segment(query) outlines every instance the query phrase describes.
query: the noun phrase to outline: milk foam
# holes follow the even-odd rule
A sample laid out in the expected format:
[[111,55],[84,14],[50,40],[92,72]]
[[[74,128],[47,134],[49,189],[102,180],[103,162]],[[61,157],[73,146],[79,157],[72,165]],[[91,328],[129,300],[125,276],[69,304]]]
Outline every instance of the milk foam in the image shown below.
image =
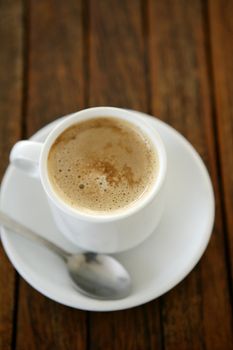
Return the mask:
[[148,138],[136,127],[132,124],[115,118],[105,117],[99,117],[97,118],[78,123],[67,129],[57,138],[50,150],[48,158],[48,167],[49,177],[54,189],[61,198],[71,206],[79,210],[89,212],[111,212],[124,209],[132,205],[148,192],[156,179],[156,175],[158,167],[158,160],[156,151]]

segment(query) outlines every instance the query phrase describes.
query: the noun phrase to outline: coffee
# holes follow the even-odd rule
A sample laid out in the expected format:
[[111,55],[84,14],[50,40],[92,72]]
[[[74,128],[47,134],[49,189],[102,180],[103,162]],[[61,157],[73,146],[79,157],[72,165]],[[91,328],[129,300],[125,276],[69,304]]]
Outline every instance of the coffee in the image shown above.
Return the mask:
[[99,118],[83,121],[73,125],[62,133],[55,141],[50,150],[48,157],[48,172],[50,181],[55,191],[60,197],[64,201],[69,205],[80,211],[91,213],[112,213],[115,211],[124,210],[128,207],[134,205],[136,201],[140,200],[151,188],[156,179],[156,174],[159,166],[156,151],[151,142],[141,130],[129,122],[120,119],[109,117],[97,117]]

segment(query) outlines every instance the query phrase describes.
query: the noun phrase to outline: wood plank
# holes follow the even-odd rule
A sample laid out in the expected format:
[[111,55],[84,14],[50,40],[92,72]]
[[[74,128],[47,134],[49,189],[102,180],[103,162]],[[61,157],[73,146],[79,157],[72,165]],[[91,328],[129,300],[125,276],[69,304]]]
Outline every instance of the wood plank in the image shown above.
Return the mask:
[[[100,105],[124,107],[146,111],[148,107],[147,102],[146,83],[144,67],[144,52],[142,24],[140,1],[124,1],[112,0],[111,2],[100,0],[102,1],[90,1],[90,62],[89,83],[90,87],[89,94],[89,105],[93,106]],[[160,349],[161,345],[158,300],[145,306],[125,311],[105,313],[91,313],[89,322],[90,326],[89,336],[90,342],[89,347],[94,350],[101,349],[144,349]]]
[[[83,55],[82,6],[81,1],[71,1],[67,2],[54,0],[44,0],[40,1],[31,1],[27,10],[27,29],[29,34],[28,38],[27,69],[27,93],[26,124],[27,134],[30,135],[43,125],[51,121],[56,117],[83,108],[84,102]],[[16,349],[63,349],[86,349],[86,312],[68,308],[53,302],[35,291],[25,282],[21,280],[19,294],[18,327]]]
[[81,350],[86,349],[86,312],[81,311],[61,305],[48,299],[31,288],[25,281],[21,280],[19,296],[18,327],[16,348],[17,350],[46,349],[71,350],[69,349]]
[[[0,152],[1,156],[0,169],[0,177],[1,179],[8,163],[9,152],[13,145],[21,136],[21,115],[22,93],[22,5],[21,1],[6,0],[0,2],[0,39],[1,43],[0,58],[0,128],[1,132],[0,141]],[[13,325],[13,316],[15,304],[14,296],[15,282],[15,272],[4,252],[2,246],[0,246],[0,349],[6,350],[11,349]]]
[[142,306],[127,310],[103,313],[99,312],[90,314],[90,341],[89,348],[95,350],[109,349],[114,350],[133,350],[138,349],[143,350],[162,349],[162,342],[160,330],[160,321],[159,316],[158,301],[154,301]]
[[102,0],[98,1],[90,0],[90,7],[90,77],[89,106],[105,105],[132,108],[146,111],[148,107],[147,104],[146,83],[144,67],[144,48],[142,30],[142,24],[140,0],[131,1],[129,0],[120,2],[116,0],[106,1]]
[[227,265],[224,254],[224,235],[220,207],[221,206],[216,168],[216,158],[213,134],[213,114],[206,53],[207,34],[204,30],[204,15],[201,1],[156,1],[150,0],[148,9],[149,21],[149,51],[151,74],[152,93],[151,91],[153,113],[171,124],[184,134],[196,148],[207,163],[214,184],[216,199],[216,219],[214,232],[207,250],[200,263],[184,282],[162,298],[162,308],[165,349],[232,349],[232,320],[227,275]]
[[215,0],[209,2],[210,39],[211,40],[212,58],[213,69],[214,91],[216,106],[218,140],[220,149],[220,174],[223,185],[223,195],[226,223],[228,236],[227,241],[231,266],[231,283],[233,284],[233,211],[233,102],[232,98],[233,94],[233,83],[232,79],[233,75],[233,23],[232,19],[233,7],[233,1],[222,2]]
[[30,135],[44,125],[50,122],[56,118],[79,110],[84,108],[84,72],[83,31],[83,12],[82,1],[71,0],[68,5],[61,0],[43,0],[38,2],[32,1],[28,9],[31,12],[27,23],[29,48],[28,59],[28,95],[27,124],[28,132]]

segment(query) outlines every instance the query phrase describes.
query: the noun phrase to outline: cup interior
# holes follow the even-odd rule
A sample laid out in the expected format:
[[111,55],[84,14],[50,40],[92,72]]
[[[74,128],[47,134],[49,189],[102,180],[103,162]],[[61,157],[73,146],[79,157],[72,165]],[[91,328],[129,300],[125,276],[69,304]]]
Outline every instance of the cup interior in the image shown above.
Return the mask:
[[[48,136],[43,146],[43,147],[40,159],[40,172],[42,184],[47,194],[55,205],[68,214],[84,219],[94,221],[103,221],[116,220],[130,215],[136,212],[146,205],[155,197],[163,183],[166,172],[166,152],[162,140],[157,132],[148,122],[143,120],[142,117],[138,117],[135,112],[113,107],[97,107],[93,108],[89,108],[65,117],[52,131]],[[97,118],[100,117],[106,117],[111,118],[111,117],[126,121],[140,129],[144,135],[148,138],[155,149],[157,154],[159,165],[156,178],[149,191],[131,206],[127,207],[123,210],[110,213],[90,213],[79,210],[70,206],[56,193],[49,179],[47,163],[49,152],[51,147],[59,135],[63,133],[68,128],[77,123],[88,120]]]

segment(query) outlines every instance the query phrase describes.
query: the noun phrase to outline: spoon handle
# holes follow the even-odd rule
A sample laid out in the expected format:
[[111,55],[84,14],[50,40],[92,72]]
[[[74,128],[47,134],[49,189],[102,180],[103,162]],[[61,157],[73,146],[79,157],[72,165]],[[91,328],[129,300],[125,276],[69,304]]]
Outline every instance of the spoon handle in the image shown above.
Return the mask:
[[61,257],[66,261],[70,254],[50,241],[34,232],[30,229],[24,226],[13,219],[1,211],[0,212],[0,224],[16,233],[21,235],[30,240],[38,243],[41,245],[46,247],[57,254]]

